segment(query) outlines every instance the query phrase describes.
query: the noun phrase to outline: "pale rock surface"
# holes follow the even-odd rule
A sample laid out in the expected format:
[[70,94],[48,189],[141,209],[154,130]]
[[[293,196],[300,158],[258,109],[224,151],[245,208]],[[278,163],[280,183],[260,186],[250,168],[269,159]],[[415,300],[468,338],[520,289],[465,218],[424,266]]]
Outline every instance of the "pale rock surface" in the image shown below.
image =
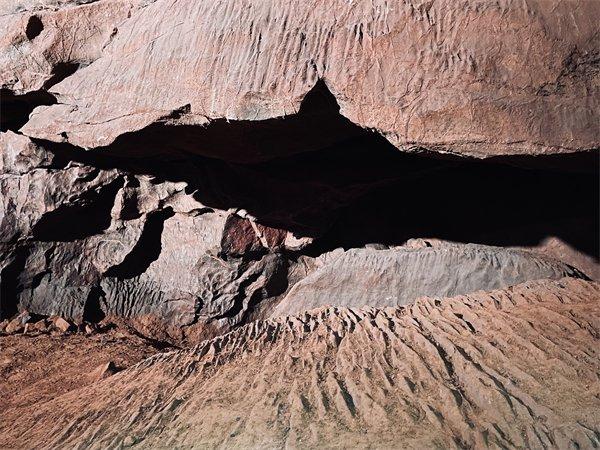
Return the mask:
[[[274,0],[237,1],[159,0],[131,14],[96,61],[54,87],[59,104],[39,107],[22,130],[28,135],[93,148],[109,145],[121,136],[144,129],[152,124],[204,126],[221,117],[233,121],[257,121],[296,114],[304,97],[322,79],[341,106],[341,113],[359,126],[376,130],[401,150],[427,149],[483,158],[498,155],[568,153],[600,147],[598,75],[600,3],[553,0],[520,1],[454,0],[391,2],[380,0],[316,0],[299,2]],[[211,153],[211,149],[202,147],[193,150]],[[102,1],[88,6],[100,9]]]
[[135,448],[340,448],[558,448],[594,448],[600,445],[600,386],[597,375],[600,369],[599,338],[600,286],[596,283],[569,278],[556,281],[528,282],[509,289],[445,299],[421,299],[411,306],[398,308],[322,308],[291,317],[256,322],[193,348],[154,356],[107,379],[34,406],[8,410],[0,418],[0,447],[54,447],[118,448],[135,443]]
[[524,251],[474,245],[445,244],[430,248],[356,249],[335,253],[317,269],[293,286],[272,313],[273,317],[298,314],[303,311],[324,306],[349,307],[361,307],[366,306],[379,307],[408,305],[421,296],[444,297],[462,295],[481,290],[487,291],[515,285],[528,280],[543,279],[559,279],[566,276],[581,277],[582,273],[562,262]]
[[131,15],[143,2],[136,0],[64,1],[9,1],[0,4],[0,87],[7,89],[18,95],[50,87],[76,69],[90,64],[101,56],[104,47],[117,32],[119,25]]

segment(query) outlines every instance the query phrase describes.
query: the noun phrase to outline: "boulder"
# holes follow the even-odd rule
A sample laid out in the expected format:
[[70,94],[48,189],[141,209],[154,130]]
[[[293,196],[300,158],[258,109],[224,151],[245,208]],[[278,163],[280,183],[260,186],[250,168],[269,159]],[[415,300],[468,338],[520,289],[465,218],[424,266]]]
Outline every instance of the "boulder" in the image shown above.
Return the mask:
[[40,332],[44,333],[48,331],[49,329],[49,322],[47,319],[43,319],[33,324],[33,329]]
[[69,322],[61,317],[55,317],[52,322],[54,327],[60,331],[64,333],[69,332],[67,331],[71,330],[72,326]]
[[22,324],[20,320],[16,319],[14,319],[9,322],[5,328],[5,332],[9,334],[17,333],[22,331],[24,328],[24,324]]
[[8,323],[5,328],[5,332],[10,334],[13,333],[17,333],[22,331],[25,329],[25,325],[31,320],[31,316],[27,310],[21,312],[11,320]]

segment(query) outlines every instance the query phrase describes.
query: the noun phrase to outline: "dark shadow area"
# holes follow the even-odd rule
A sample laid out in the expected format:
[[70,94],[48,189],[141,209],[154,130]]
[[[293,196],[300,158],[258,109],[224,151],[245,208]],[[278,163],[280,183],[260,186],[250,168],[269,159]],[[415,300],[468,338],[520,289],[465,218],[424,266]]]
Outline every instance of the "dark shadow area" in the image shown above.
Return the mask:
[[[489,162],[467,162],[454,167],[437,171],[434,175],[411,181],[400,179],[368,193],[343,210],[336,222],[322,239],[321,244],[331,248],[340,246],[348,248],[371,243],[398,244],[415,237],[437,238],[454,241],[501,246],[535,246],[547,237],[556,236],[588,255],[598,259],[600,244],[600,200],[597,173],[575,172],[523,168]],[[597,165],[598,154],[593,158]]]
[[44,90],[40,90],[21,95],[16,95],[11,91],[7,89],[0,89],[0,131],[3,132],[10,130],[16,132],[27,122],[32,111],[37,107],[43,105],[51,105],[57,102],[55,97]]
[[116,194],[123,184],[123,179],[117,179],[96,191],[89,191],[80,196],[74,204],[60,207],[44,215],[35,225],[32,230],[32,236],[34,240],[68,242],[99,234],[110,226],[111,220],[111,210],[114,204]]
[[216,158],[235,163],[254,163],[303,152],[318,150],[349,138],[367,135],[368,131],[356,126],[339,114],[339,108],[334,97],[323,82],[319,81],[305,97],[297,114],[259,121],[215,119],[205,126],[191,125],[174,125],[173,121],[189,113],[189,106],[184,107],[159,123],[153,124],[139,131],[122,135],[106,150],[117,155],[142,156],[147,157],[151,155],[169,157],[178,152]]
[[19,280],[19,275],[23,270],[29,254],[29,248],[25,247],[18,247],[15,251],[11,259],[6,267],[0,271],[0,320],[11,318],[18,312],[17,294],[21,288]]
[[[502,246],[532,246],[550,236],[556,236],[586,254],[598,258],[599,248],[599,152],[593,151],[577,154],[533,157],[515,156],[482,160],[445,156],[425,151],[404,154],[378,134],[358,127],[339,114],[339,109],[324,83],[319,83],[307,96],[299,113],[285,118],[254,122],[215,121],[206,127],[184,127],[161,124],[124,136],[113,146],[89,152],[64,144],[43,143],[45,147],[62,156],[101,168],[117,168],[129,172],[155,175],[155,181],[185,181],[188,185],[186,191],[207,207],[218,209],[243,208],[264,225],[291,231],[298,236],[314,237],[316,242],[306,251],[316,254],[338,247],[357,247],[369,243],[399,245],[411,238],[423,237]],[[185,138],[169,141],[183,129]]]
[[115,277],[119,279],[129,279],[144,273],[153,261],[157,260],[160,255],[161,249],[161,237],[164,226],[164,221],[173,216],[173,212],[171,208],[167,208],[149,215],[139,239],[135,246],[122,262],[106,271],[104,275],[107,277]]
[[41,34],[44,28],[44,26],[41,20],[38,16],[32,15],[28,20],[25,32],[27,39],[31,41]]
[[86,300],[82,316],[82,319],[84,322],[97,323],[101,322],[105,317],[105,315],[101,307],[101,298],[105,295],[100,286],[94,286],[91,291]]
[[52,70],[52,75],[44,84],[44,89],[48,89],[62,81],[73,74],[80,68],[80,63],[62,62],[55,65]]

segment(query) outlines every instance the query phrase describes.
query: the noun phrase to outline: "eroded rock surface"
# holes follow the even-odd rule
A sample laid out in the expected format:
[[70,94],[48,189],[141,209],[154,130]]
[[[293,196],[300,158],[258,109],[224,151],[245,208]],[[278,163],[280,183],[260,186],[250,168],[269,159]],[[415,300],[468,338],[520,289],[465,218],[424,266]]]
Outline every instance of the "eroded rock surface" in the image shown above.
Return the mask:
[[103,0],[99,1],[69,0],[12,1],[7,0],[0,7],[0,131],[17,130],[27,122],[29,115],[36,106],[55,104],[57,99],[49,91],[53,86],[83,67],[87,66],[100,57],[104,48],[116,33],[121,22],[130,17],[132,12],[146,2],[138,0]]
[[[334,447],[341,445],[363,448],[382,447],[424,448],[441,447],[593,448],[600,445],[597,432],[600,428],[599,341],[600,286],[596,283],[568,278],[556,281],[529,282],[509,289],[447,299],[422,299],[410,307],[377,309],[323,308],[292,317],[257,322],[191,349],[154,356],[103,381],[29,408],[10,410],[0,418],[0,445],[11,447],[68,447],[115,448],[133,443],[140,448],[201,446],[237,448]],[[10,420],[18,412],[20,420]]]
[[434,248],[354,249],[327,256],[321,266],[292,287],[273,312],[273,316],[296,315],[306,310],[324,306],[357,307],[370,306],[375,307],[398,306],[409,304],[422,296],[445,297],[466,294],[480,290],[486,291],[513,286],[528,280],[545,279],[558,279],[566,276],[581,277],[579,272],[566,264],[523,251],[471,245],[456,245],[446,244]]
[[117,32],[119,24],[131,16],[131,13],[144,1],[132,0],[70,1],[11,2],[3,2],[0,11],[0,28],[3,32],[0,42],[0,86],[16,95],[22,95],[51,87],[73,73],[79,68],[90,64],[101,56],[103,48]]
[[[583,273],[564,263],[527,252],[486,246],[453,245],[415,251],[383,245],[384,251],[370,248],[328,251],[330,246],[361,244],[361,239],[380,238],[400,243],[419,232],[419,223],[410,224],[419,200],[404,200],[392,217],[353,205],[368,202],[394,202],[399,192],[433,176],[439,180],[439,186],[454,195],[444,184],[454,178],[455,164],[423,159],[383,159],[368,166],[349,157],[347,165],[319,165],[319,157],[282,160],[256,165],[230,165],[217,160],[120,158],[114,155],[100,158],[73,147],[37,141],[12,132],[0,134],[2,156],[0,169],[1,211],[0,269],[2,317],[7,319],[23,309],[41,315],[59,315],[77,323],[98,321],[107,316],[127,320],[146,336],[173,341],[200,339],[222,333],[256,318],[293,313],[325,304],[352,306],[394,306],[407,303],[423,295],[445,296],[505,287],[528,280],[568,276],[583,277]],[[556,210],[572,224],[559,228],[567,237],[594,228],[593,199],[582,194],[565,209]],[[547,236],[545,231],[516,211],[520,226],[533,227],[535,237]],[[478,231],[477,220],[487,225],[488,217],[465,217],[470,230]],[[567,178],[573,187],[592,175],[575,173]],[[551,175],[542,191],[563,190]],[[469,191],[473,175],[464,169],[458,173]],[[343,148],[371,150],[371,145],[360,140]],[[566,263],[580,263],[580,259],[567,254]],[[484,166],[482,174],[475,182],[488,180]],[[510,177],[518,193],[520,189],[516,176]]]
[[[590,1],[574,5],[560,0],[523,1],[509,0],[501,2],[440,0],[432,2],[339,1],[281,2],[277,0],[248,2],[230,1],[159,0],[136,12],[120,28],[98,60],[54,87],[59,104],[40,108],[22,130],[30,135],[90,148],[107,146],[128,133],[139,132],[154,123],[163,123],[175,138],[182,132],[177,126],[203,128],[216,119],[256,122],[297,113],[303,98],[319,80],[323,80],[339,102],[343,115],[362,127],[376,129],[401,150],[426,148],[440,152],[487,157],[497,155],[564,153],[596,148],[600,145],[598,75],[600,3]],[[192,150],[205,154],[215,152],[200,145]]]
[[223,326],[239,323],[249,304],[267,296],[283,293],[286,287],[287,261],[275,251],[298,245],[297,240],[287,238],[288,232],[258,225],[232,211],[215,210],[204,206],[185,191],[186,184],[162,181],[146,176],[137,176],[115,169],[103,169],[63,159],[35,144],[25,137],[10,132],[0,135],[3,150],[0,183],[2,194],[2,239],[0,243],[0,279],[2,283],[2,313],[7,316],[19,309],[26,309],[37,314],[58,315],[77,321],[96,320],[108,315],[130,318],[152,316],[165,328],[179,329],[203,319],[224,319]]

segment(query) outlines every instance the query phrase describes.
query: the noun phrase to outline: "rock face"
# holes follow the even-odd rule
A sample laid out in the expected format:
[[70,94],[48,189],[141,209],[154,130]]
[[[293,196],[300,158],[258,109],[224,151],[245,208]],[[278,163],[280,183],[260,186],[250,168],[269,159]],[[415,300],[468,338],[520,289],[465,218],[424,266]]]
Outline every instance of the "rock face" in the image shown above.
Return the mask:
[[2,33],[0,40],[0,94],[2,98],[0,118],[0,131],[19,129],[27,120],[28,115],[36,106],[56,103],[56,99],[46,91],[79,69],[88,65],[100,57],[103,49],[117,30],[120,23],[130,16],[133,11],[143,3],[137,0],[104,0],[95,2],[81,1],[18,1],[6,0],[0,7],[0,29]]
[[446,245],[434,248],[377,250],[373,249],[353,249],[327,258],[323,265],[293,286],[274,311],[272,316],[295,315],[305,310],[326,306],[356,307],[371,306],[375,307],[398,306],[409,304],[421,296],[445,297],[470,293],[479,290],[488,291],[518,284],[529,279],[558,279],[567,276],[582,276],[570,266],[556,261],[535,256],[528,252],[470,245]]
[[[0,52],[1,115],[0,154],[0,315],[7,319],[24,310],[43,316],[57,315],[78,324],[110,317],[125,319],[146,336],[171,340],[211,337],[257,318],[290,313],[325,304],[387,306],[406,304],[423,295],[443,296],[504,287],[539,278],[598,276],[597,153],[588,150],[599,147],[598,86],[598,5],[589,1],[567,15],[564,2],[444,2],[392,4],[377,1],[245,2],[103,0],[95,1],[33,1],[2,4]],[[411,251],[396,247],[415,237],[485,245]],[[521,247],[560,257],[563,262],[500,247]],[[381,251],[362,248],[369,243],[384,244]],[[470,160],[471,156],[492,160],[489,164]]]
[[[112,169],[104,159],[85,158],[85,152],[57,147],[50,150],[24,136],[9,132],[0,135],[3,150],[0,180],[1,202],[0,280],[2,284],[1,312],[7,317],[23,309],[42,315],[57,315],[78,323],[96,321],[108,316],[129,319],[144,335],[176,341],[192,336],[196,339],[226,331],[255,317],[296,313],[309,308],[330,304],[349,306],[393,306],[406,304],[423,295],[444,296],[505,287],[532,279],[585,276],[566,264],[526,252],[495,247],[453,245],[415,250],[395,248],[385,250],[363,249],[327,252],[317,257],[302,254],[313,239],[308,232],[320,222],[304,212],[312,197],[292,202],[283,210],[274,203],[261,210],[283,220],[282,211],[286,211],[288,224],[303,225],[301,234],[260,224],[251,214],[238,208],[227,210],[207,206],[196,192],[219,191],[234,179],[230,174],[224,181],[195,186],[192,182],[170,181],[131,170],[124,162]],[[326,189],[318,184],[304,183],[332,199],[349,199],[365,190],[362,179]],[[202,174],[220,173],[220,167],[208,162]],[[260,173],[245,169],[247,183],[260,179]],[[327,225],[324,215],[319,215],[321,228]],[[322,203],[312,208],[317,215]]]
[[74,72],[79,67],[87,66],[100,57],[103,48],[118,29],[118,25],[130,16],[132,12],[142,2],[134,0],[103,0],[95,2],[50,2],[26,5],[21,2],[3,2],[1,12],[0,26],[5,32],[0,41],[0,86],[20,95],[49,88]]
[[[400,149],[426,148],[440,152],[486,157],[497,155],[566,153],[596,148],[600,145],[598,75],[600,3],[591,1],[572,8],[570,3],[557,0],[491,2],[442,0],[427,3],[411,1],[400,4],[370,0],[352,1],[236,1],[159,0],[138,11],[120,27],[99,59],[52,88],[60,104],[39,108],[22,130],[29,135],[90,148],[107,146],[126,133],[137,132],[155,123],[164,123],[172,136],[182,132],[177,127],[200,126],[199,133],[214,120],[256,121],[291,115],[298,111],[302,100],[318,80],[323,80],[339,102],[343,115],[362,127],[375,129]],[[189,149],[207,155],[215,150],[198,145]]]
[[39,405],[19,410],[19,419],[11,424],[12,410],[0,419],[0,447],[57,447],[118,448],[127,440],[140,448],[185,447],[271,448],[298,447],[336,447],[342,442],[353,447],[452,448],[486,447],[569,448],[594,448],[600,444],[596,431],[600,428],[597,372],[600,368],[599,324],[600,288],[599,284],[566,278],[558,281],[529,282],[510,289],[442,300],[422,299],[410,307],[378,309],[322,308],[293,317],[257,322],[192,349],[157,355],[103,381],[66,394]]
[[201,204],[185,191],[185,184],[168,182],[160,183],[146,176],[135,176],[115,169],[105,170],[62,159],[34,144],[28,138],[8,132],[2,135],[3,155],[0,182],[2,201],[1,277],[3,292],[1,305],[4,313],[11,313],[18,308],[46,315],[58,315],[77,321],[98,319],[106,315],[134,318],[153,315],[166,327],[178,328],[196,322],[198,317],[209,319],[233,317],[246,313],[247,303],[278,292],[287,272],[287,266],[281,255],[267,251],[297,245],[293,239],[286,242],[287,232],[253,224],[232,212],[216,211]]
[[[27,403],[0,414],[0,447],[324,447],[460,447],[598,447],[598,296],[600,233],[599,161],[600,133],[600,2],[553,0],[351,0],[4,0],[0,5],[0,329],[16,356],[36,341],[50,349],[82,339],[98,342],[131,334],[159,349],[202,343],[198,348],[155,357],[121,373],[133,360],[113,357],[90,358],[50,395],[88,386],[42,404]],[[18,374],[4,391],[19,392],[26,361],[0,360],[0,372]]]

